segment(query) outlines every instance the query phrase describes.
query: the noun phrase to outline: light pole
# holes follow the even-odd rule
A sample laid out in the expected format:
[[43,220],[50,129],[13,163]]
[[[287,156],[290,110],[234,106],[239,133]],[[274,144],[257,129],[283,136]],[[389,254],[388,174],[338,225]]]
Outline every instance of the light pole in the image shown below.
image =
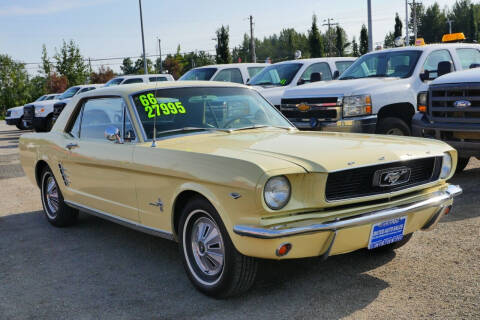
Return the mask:
[[148,71],[146,59],[145,46],[144,36],[143,23],[142,11],[141,0],[139,0],[140,19],[141,27],[142,42],[143,52],[144,69],[144,73],[148,75]]
[[371,5],[371,0],[368,0],[367,4],[368,6],[368,52],[371,52],[373,49],[373,39],[372,24]]

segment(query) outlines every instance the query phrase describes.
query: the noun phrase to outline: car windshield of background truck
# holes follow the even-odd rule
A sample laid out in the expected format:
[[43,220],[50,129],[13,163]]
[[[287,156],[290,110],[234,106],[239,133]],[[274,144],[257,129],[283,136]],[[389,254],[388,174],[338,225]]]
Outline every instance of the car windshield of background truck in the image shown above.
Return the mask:
[[252,89],[223,87],[214,88],[210,87],[203,88],[197,87],[193,88],[182,88],[151,90],[135,94],[132,97],[147,139],[152,139],[154,132],[154,123],[157,138],[167,136],[172,134],[187,133],[194,131],[203,131],[216,130],[228,132],[232,130],[265,127],[273,127],[292,128],[291,124],[257,92]]
[[80,89],[80,87],[71,87],[68,89],[60,95],[58,99],[61,100],[70,98],[74,96]]
[[179,80],[195,80],[206,81],[210,80],[213,75],[217,70],[217,68],[202,68],[198,69],[193,69],[189,71],[181,77],[180,76]]
[[280,64],[272,65],[264,69],[258,74],[250,80],[249,85],[268,86],[285,86],[289,84],[295,76],[298,71],[302,65],[301,63],[284,63]]
[[392,77],[405,78],[410,77],[414,70],[422,51],[416,50],[406,50],[404,51],[400,51],[382,52],[365,55],[360,58],[342,74],[339,80],[358,79],[372,77]]

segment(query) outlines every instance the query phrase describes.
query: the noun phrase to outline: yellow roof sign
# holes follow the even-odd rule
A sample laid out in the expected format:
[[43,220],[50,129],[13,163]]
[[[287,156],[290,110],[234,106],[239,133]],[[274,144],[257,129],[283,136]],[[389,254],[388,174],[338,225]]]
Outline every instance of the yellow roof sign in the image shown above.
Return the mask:
[[425,45],[425,43],[424,38],[417,38],[415,41],[415,46],[421,46]]
[[465,40],[466,38],[464,34],[462,33],[450,33],[452,34],[447,34],[443,35],[442,40],[442,42],[449,42]]

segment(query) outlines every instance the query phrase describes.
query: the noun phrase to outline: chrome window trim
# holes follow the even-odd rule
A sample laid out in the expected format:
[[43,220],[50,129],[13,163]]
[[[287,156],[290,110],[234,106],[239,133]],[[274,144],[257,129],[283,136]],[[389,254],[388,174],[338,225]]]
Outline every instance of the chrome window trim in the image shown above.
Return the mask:
[[146,226],[138,222],[133,221],[125,218],[119,217],[103,211],[99,210],[68,200],[64,200],[65,203],[71,207],[72,207],[88,214],[96,216],[133,229],[139,231],[152,235],[164,238],[170,240],[175,240],[173,233],[163,230],[151,227]]

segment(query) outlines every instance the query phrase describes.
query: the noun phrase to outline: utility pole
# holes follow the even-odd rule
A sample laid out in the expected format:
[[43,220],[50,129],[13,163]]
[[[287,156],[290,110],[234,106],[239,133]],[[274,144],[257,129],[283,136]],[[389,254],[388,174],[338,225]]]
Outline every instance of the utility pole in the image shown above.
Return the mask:
[[409,31],[408,24],[409,19],[408,18],[408,0],[405,0],[405,20],[406,38],[406,45],[407,47],[410,43]]
[[[417,10],[416,10],[419,3],[414,0],[412,0],[412,3],[410,3],[412,12],[413,12],[413,21],[414,41],[416,41],[418,35],[417,32]],[[408,23],[407,25],[407,30],[408,28]]]
[[250,30],[251,52],[251,56],[252,62],[256,63],[256,57],[255,46],[255,42],[253,28],[253,17],[251,14],[249,18],[250,22]]
[[448,25],[449,23],[449,32],[451,35],[452,31],[452,23],[455,21],[450,19],[448,20],[447,21]]
[[373,50],[373,46],[372,23],[371,4],[371,0],[368,0],[367,5],[368,3],[368,52],[370,52]]
[[337,23],[329,22],[332,20],[333,22],[333,19],[332,18],[328,18],[323,20],[328,22],[322,24],[322,26],[328,26],[327,36],[328,46],[328,56],[331,56],[332,49],[333,47],[330,29],[331,31],[331,26],[335,26],[339,24]]
[[161,48],[161,40],[162,39],[158,38],[159,51],[159,55],[160,69],[160,74],[163,73],[162,59]]
[[147,61],[146,62],[145,46],[144,35],[143,24],[142,9],[141,4],[141,0],[139,0],[140,19],[141,25],[141,31],[142,41],[143,53],[144,69],[144,73],[147,74],[148,74]]

